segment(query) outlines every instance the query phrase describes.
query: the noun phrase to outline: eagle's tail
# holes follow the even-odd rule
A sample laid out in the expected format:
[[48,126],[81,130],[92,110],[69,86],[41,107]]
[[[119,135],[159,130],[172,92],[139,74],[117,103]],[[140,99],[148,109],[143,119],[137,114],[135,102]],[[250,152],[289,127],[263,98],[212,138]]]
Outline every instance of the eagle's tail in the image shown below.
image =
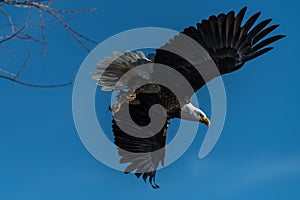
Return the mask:
[[247,8],[245,6],[236,16],[233,10],[226,14],[221,14],[217,16],[212,16],[207,20],[203,20],[202,22],[197,24],[197,28],[191,26],[185,29],[183,33],[194,39],[199,43],[207,50],[214,60],[222,74],[234,71],[240,68],[244,63],[261,55],[273,49],[273,47],[265,47],[268,45],[286,36],[284,35],[277,35],[264,39],[267,35],[277,28],[280,25],[274,25],[267,27],[272,19],[266,19],[254,26],[254,25],[261,13],[259,12],[253,15],[247,20],[245,24],[241,25]]
[[[129,51],[127,51],[123,54],[122,54],[118,52],[113,52],[114,58],[112,57],[107,57],[102,60],[97,64],[96,68],[96,72],[91,72],[93,79],[98,80],[98,85],[101,86],[102,91],[112,91],[117,90],[128,89],[128,86],[126,84],[119,81],[121,77],[133,68],[142,64],[148,63],[152,62],[149,58],[148,59],[142,51],[137,51],[136,53]],[[149,75],[151,73],[150,69],[149,71]]]

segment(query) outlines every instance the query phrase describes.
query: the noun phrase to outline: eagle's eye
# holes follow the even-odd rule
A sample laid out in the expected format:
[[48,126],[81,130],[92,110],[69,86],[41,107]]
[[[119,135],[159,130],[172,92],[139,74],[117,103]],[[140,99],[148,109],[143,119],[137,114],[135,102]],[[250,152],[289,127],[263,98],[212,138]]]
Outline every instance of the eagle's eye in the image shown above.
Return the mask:
[[201,112],[197,112],[197,115],[201,118],[205,117]]

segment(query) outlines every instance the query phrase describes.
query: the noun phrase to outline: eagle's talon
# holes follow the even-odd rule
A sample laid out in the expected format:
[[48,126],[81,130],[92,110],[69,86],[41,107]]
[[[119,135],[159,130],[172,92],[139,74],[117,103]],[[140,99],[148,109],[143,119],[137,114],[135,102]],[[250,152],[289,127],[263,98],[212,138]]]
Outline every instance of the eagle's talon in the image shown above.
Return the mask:
[[134,101],[136,98],[136,93],[134,92],[126,96],[127,101],[130,102]]
[[111,106],[109,106],[109,111],[113,113],[117,113],[120,109],[121,108],[121,104],[119,102],[118,104],[114,104],[111,108]]

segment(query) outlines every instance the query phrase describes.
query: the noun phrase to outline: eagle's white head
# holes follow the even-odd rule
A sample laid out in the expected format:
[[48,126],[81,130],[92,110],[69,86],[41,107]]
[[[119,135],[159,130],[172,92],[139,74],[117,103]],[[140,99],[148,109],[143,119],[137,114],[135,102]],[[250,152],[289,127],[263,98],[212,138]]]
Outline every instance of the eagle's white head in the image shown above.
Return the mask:
[[210,125],[210,121],[207,117],[205,113],[198,108],[193,105],[190,103],[186,104],[181,108],[181,118],[187,120],[201,122],[208,126]]

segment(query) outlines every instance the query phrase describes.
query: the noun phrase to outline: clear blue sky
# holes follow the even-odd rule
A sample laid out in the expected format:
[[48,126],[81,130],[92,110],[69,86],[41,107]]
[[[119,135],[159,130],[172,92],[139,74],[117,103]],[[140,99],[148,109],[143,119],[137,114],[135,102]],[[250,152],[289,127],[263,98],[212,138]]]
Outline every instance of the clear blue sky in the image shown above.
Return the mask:
[[[97,11],[81,16],[71,23],[78,30],[100,42],[115,34],[128,29],[147,26],[164,27],[180,31],[184,28],[212,15],[233,10],[237,11],[244,6],[248,6],[247,16],[258,11],[263,11],[261,18],[273,17],[274,23],[280,23],[281,27],[275,32],[286,34],[286,38],[275,44],[275,49],[267,54],[246,64],[242,70],[224,77],[227,96],[228,111],[224,129],[219,141],[209,156],[202,160],[198,159],[198,151],[203,139],[206,128],[202,125],[194,142],[187,152],[177,162],[158,172],[157,181],[162,188],[155,190],[132,175],[127,175],[104,166],[90,155],[82,144],[77,134],[72,117],[72,86],[53,89],[39,89],[25,87],[0,79],[1,96],[0,163],[0,199],[14,200],[25,199],[37,200],[68,199],[76,200],[91,199],[211,199],[274,199],[300,199],[299,185],[300,179],[300,125],[299,121],[300,109],[299,58],[300,32],[298,18],[300,5],[296,0],[278,1],[223,1],[215,0],[155,1],[94,1],[90,0],[73,3],[60,0],[55,5],[60,8],[87,8],[96,7]],[[26,48],[36,48],[28,67],[22,76],[22,80],[39,83],[63,82],[70,79],[87,54],[62,28],[52,29],[48,28],[47,32],[48,46],[47,56],[42,56],[42,47],[29,43],[14,50],[20,53],[20,61],[24,60]],[[205,110],[209,109],[209,98],[205,89],[197,93]],[[3,51],[0,56],[3,64],[15,62]],[[109,122],[106,130],[110,130]],[[109,112],[105,116],[110,117]]]

